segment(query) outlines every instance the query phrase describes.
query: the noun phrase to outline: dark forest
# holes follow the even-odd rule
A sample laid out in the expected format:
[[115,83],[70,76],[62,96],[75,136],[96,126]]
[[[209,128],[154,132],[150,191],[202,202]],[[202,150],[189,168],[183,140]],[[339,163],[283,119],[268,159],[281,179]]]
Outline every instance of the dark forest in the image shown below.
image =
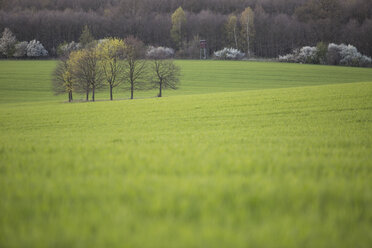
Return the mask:
[[185,39],[183,47],[178,49],[179,55],[186,58],[195,58],[195,47],[199,39],[207,39],[209,54],[224,47],[234,46],[233,42],[229,37],[226,25],[230,15],[239,16],[248,6],[254,11],[254,33],[251,50],[256,57],[275,57],[289,52],[293,49],[307,45],[313,46],[320,42],[353,44],[361,53],[372,56],[372,0],[197,0],[0,0],[0,31],[7,27],[14,33],[19,41],[36,39],[42,42],[51,55],[55,55],[58,46],[64,42],[77,41],[85,24],[89,27],[96,39],[108,37],[126,37],[132,35],[140,39],[146,44],[167,46],[177,48],[172,40],[170,31],[172,26],[171,15],[180,5],[186,13],[187,20],[184,27]]

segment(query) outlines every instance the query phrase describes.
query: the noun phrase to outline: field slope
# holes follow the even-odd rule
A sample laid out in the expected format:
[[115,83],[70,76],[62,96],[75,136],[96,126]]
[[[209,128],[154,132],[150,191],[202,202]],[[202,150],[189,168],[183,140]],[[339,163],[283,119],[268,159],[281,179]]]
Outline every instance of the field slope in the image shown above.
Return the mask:
[[[166,92],[170,97],[88,103],[64,103],[64,97],[54,97],[50,90],[49,77],[54,61],[33,62],[33,69],[22,69],[28,62],[1,62],[15,72],[8,74],[0,67],[0,159],[0,247],[286,247],[370,247],[372,240],[372,97],[371,69],[366,69],[270,63],[177,61],[183,68],[182,88],[177,92]],[[151,96],[152,92],[146,92],[141,97]],[[39,85],[39,91],[31,85]]]

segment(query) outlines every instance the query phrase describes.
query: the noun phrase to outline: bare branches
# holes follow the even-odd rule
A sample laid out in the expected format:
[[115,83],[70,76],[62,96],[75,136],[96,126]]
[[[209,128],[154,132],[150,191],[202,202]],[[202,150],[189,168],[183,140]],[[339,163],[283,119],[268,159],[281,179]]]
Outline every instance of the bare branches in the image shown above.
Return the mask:
[[148,50],[147,55],[148,57],[153,60],[151,67],[151,79],[150,81],[154,86],[159,88],[158,97],[162,97],[162,90],[168,88],[172,89],[176,89],[179,82],[180,72],[180,68],[174,64],[173,60],[171,59],[174,53],[173,49],[162,47],[154,48],[156,47],[152,47]]
[[79,91],[85,91],[86,95],[86,99],[88,102],[90,90],[92,91],[92,101],[95,101],[95,91],[103,86],[103,74],[102,70],[99,65],[99,59],[98,52],[96,47],[91,47],[93,48],[89,48],[72,52],[70,55],[69,64],[71,67],[72,76],[74,80],[79,86]]
[[98,45],[98,51],[100,60],[100,64],[106,84],[110,87],[110,100],[113,100],[113,88],[119,86],[123,81],[123,75],[125,71],[126,66],[122,60],[124,56],[126,46],[123,40],[115,38],[110,38]]
[[61,94],[67,93],[68,95],[69,102],[73,101],[73,96],[72,94],[74,90],[75,87],[70,68],[68,63],[67,60],[62,60],[60,61],[59,61],[56,68],[53,73],[52,77],[53,81],[52,82],[53,90],[56,95]]
[[146,74],[148,73],[147,66],[147,62],[145,59],[145,47],[143,42],[131,36],[125,39],[125,59],[126,67],[123,74],[123,78],[130,88],[131,94],[131,99],[135,98],[134,97],[134,90],[145,89],[146,79],[147,78]]
[[[92,101],[95,101],[95,91],[106,85],[110,87],[110,100],[113,100],[113,88],[118,87],[123,85],[125,89],[129,89],[131,93],[131,99],[134,99],[134,91],[159,88],[159,92],[158,96],[161,97],[163,89],[176,89],[179,82],[180,70],[171,59],[174,53],[173,49],[161,47],[148,49],[147,57],[144,55],[146,50],[144,44],[139,40],[133,37],[122,40],[114,38],[109,38],[100,43],[93,44],[81,50],[72,51],[68,57],[64,57],[58,64],[53,76],[53,87],[56,94],[69,93],[69,101],[72,101],[72,92],[82,93],[86,93],[86,101],[89,101],[89,95],[92,91]],[[146,59],[151,59],[151,62]]]

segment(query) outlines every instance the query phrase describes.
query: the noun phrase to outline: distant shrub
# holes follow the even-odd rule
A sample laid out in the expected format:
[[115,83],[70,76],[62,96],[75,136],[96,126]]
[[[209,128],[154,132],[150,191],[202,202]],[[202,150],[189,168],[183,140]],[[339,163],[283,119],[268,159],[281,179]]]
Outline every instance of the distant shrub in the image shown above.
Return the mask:
[[73,41],[69,43],[64,43],[59,46],[57,50],[57,55],[60,56],[67,56],[73,51],[75,51],[80,49],[83,47],[80,45],[81,44],[74,41]]
[[357,51],[356,47],[349,45],[347,46],[343,44],[341,44],[340,47],[341,47],[340,52],[341,58],[340,63],[341,65],[356,66],[366,66],[371,63],[371,58],[368,57],[363,55]]
[[368,67],[372,66],[372,59],[369,57],[365,55],[362,55],[359,60],[359,66],[364,67]]
[[27,56],[30,57],[44,57],[48,55],[48,53],[46,49],[44,47],[40,42],[36,40],[33,40],[29,42],[27,46]]
[[279,56],[279,61],[282,62],[299,63],[298,58],[299,50],[294,48],[293,53],[288,54],[281,56]]
[[357,48],[351,45],[349,45],[341,44],[339,45],[332,43],[328,45],[327,61],[328,63],[334,65],[344,65],[349,66],[364,67],[371,66],[372,64],[372,60],[371,58],[361,54],[362,53],[358,52]]
[[331,42],[328,46],[327,57],[326,55],[327,61],[327,63],[331,65],[337,65],[339,64],[341,59],[341,55],[340,53],[341,49],[339,45],[332,43]]
[[297,59],[299,62],[311,64],[316,64],[318,63],[317,54],[317,49],[316,47],[304,46],[306,47],[302,47],[299,52],[298,55]]
[[166,47],[156,47],[150,46],[147,51],[146,56],[151,59],[161,59],[172,58],[174,55],[174,49]]
[[22,41],[24,42],[20,42],[15,45],[15,51],[13,55],[13,56],[17,58],[21,58],[26,57],[27,53],[27,49],[28,43],[27,41]]
[[214,55],[216,59],[227,60],[238,60],[242,59],[245,55],[246,54],[242,52],[237,49],[231,48],[224,48],[224,49],[214,52]]
[[302,63],[313,64],[321,64],[340,65],[353,66],[366,67],[372,65],[372,59],[362,54],[357,51],[356,47],[349,45],[342,44],[338,45],[333,43],[329,43],[328,47],[323,43],[318,43],[317,47],[313,47],[307,46],[297,49],[293,50],[293,53],[282,56],[279,56],[279,61],[284,62]]
[[279,56],[279,61],[284,62],[301,63],[305,63],[318,64],[317,49],[316,47],[305,46],[300,49],[295,49],[294,48],[293,53],[282,56]]
[[15,46],[17,42],[16,38],[13,34],[10,29],[6,28],[5,28],[0,39],[0,54],[5,56],[8,58],[12,57],[14,53],[15,49]]

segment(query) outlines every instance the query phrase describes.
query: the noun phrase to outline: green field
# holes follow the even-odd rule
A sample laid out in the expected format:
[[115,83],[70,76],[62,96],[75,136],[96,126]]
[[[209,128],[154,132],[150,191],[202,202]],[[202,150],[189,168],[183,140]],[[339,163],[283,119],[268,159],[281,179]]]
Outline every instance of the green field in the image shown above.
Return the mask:
[[[251,62],[197,61],[176,61],[182,68],[181,88],[177,91],[165,91],[165,98],[153,98],[155,91],[138,93],[135,100],[66,103],[67,96],[54,96],[50,89],[50,75],[55,65],[55,61],[0,61],[0,247],[186,247],[279,247],[287,248],[372,247],[372,69],[307,65]],[[124,99],[129,97],[129,93],[119,89],[113,97]],[[99,100],[107,99],[108,91],[99,93]]]

